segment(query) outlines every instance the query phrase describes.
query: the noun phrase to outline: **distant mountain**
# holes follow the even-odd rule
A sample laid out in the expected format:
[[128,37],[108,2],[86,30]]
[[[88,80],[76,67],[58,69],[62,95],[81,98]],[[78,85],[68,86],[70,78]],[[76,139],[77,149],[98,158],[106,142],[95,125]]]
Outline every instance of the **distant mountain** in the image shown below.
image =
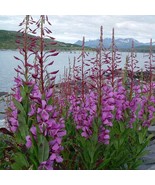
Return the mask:
[[[115,39],[115,43],[118,49],[128,49],[132,47],[132,40],[134,40],[134,46],[137,47],[145,46],[149,46],[149,43],[145,43],[139,42],[139,41],[132,38],[128,38],[122,39],[124,38],[117,38],[119,39]],[[93,48],[97,48],[99,45],[99,39],[95,40],[90,40],[85,42],[85,46],[87,46]],[[104,46],[105,48],[109,48],[111,44],[112,40],[111,38],[106,38],[103,40]],[[74,43],[80,46],[82,45],[82,41],[78,40],[78,41]],[[155,43],[152,44],[155,45]]]

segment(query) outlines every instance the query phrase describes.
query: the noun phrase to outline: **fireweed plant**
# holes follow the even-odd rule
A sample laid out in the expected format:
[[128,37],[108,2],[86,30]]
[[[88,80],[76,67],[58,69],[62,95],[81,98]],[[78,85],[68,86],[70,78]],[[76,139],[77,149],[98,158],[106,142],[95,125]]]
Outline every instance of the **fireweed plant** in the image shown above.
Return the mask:
[[[26,16],[25,20],[19,25],[24,26],[24,34],[22,30],[23,45],[20,46],[20,51],[22,51],[23,60],[15,57],[17,60],[22,62],[23,66],[18,66],[17,72],[17,76],[15,79],[15,87],[13,93],[11,102],[7,112],[10,131],[13,132],[14,138],[17,144],[16,149],[17,150],[14,154],[13,159],[13,163],[11,166],[12,169],[53,169],[56,164],[54,163],[59,163],[63,161],[62,157],[60,153],[63,148],[61,144],[62,138],[66,133],[65,128],[64,121],[59,112],[56,105],[52,105],[53,97],[53,92],[52,88],[54,83],[55,75],[58,71],[47,71],[48,66],[52,65],[54,61],[46,60],[49,58],[58,54],[54,49],[46,51],[45,49],[46,45],[44,42],[44,36],[49,37],[51,40],[50,44],[52,45],[56,44],[53,38],[48,35],[52,32],[47,28],[46,24],[52,25],[48,20],[48,16],[40,16],[40,19],[38,21],[34,21],[31,16]],[[31,32],[35,34],[39,32],[40,36],[30,39],[27,34],[28,34],[27,30],[31,30],[29,26],[31,22],[37,28]],[[29,64],[27,53],[30,52],[29,56],[34,57],[34,63]],[[31,70],[27,68],[30,66]]]
[[[55,85],[55,79],[58,71],[50,71],[49,68],[54,62],[52,58],[58,55],[54,47],[56,43],[51,35],[51,30],[47,27],[51,26],[47,16],[41,15],[37,21],[32,18],[32,16],[27,15],[20,25],[21,27],[17,41],[21,57],[14,57],[19,64],[16,70],[17,74],[14,81],[15,83],[12,89],[12,94],[6,114],[8,123],[8,130],[0,130],[9,135],[9,146],[4,144],[1,156],[4,156],[4,147],[9,147],[7,158],[7,163],[1,166],[7,169],[31,169],[35,170],[40,169],[75,169],[80,170],[87,169],[91,170],[100,169],[106,170],[113,169],[137,169],[142,161],[142,157],[147,153],[145,149],[151,138],[147,131],[149,126],[154,123],[155,101],[154,93],[155,85],[153,81],[153,67],[152,40],[150,43],[150,51],[148,57],[146,68],[150,75],[146,84],[140,77],[138,83],[134,83],[137,61],[134,48],[134,43],[132,44],[131,53],[127,58],[125,69],[119,69],[119,64],[121,61],[121,56],[118,52],[115,44],[114,29],[112,31],[112,42],[109,49],[104,49],[103,34],[103,27],[100,28],[100,41],[97,49],[95,58],[86,59],[88,56],[85,51],[85,38],[83,38],[82,51],[80,56],[74,60],[73,66],[66,70],[64,79],[59,84]],[[50,42],[45,42],[46,37],[50,38]],[[51,48],[46,50],[48,43]]]

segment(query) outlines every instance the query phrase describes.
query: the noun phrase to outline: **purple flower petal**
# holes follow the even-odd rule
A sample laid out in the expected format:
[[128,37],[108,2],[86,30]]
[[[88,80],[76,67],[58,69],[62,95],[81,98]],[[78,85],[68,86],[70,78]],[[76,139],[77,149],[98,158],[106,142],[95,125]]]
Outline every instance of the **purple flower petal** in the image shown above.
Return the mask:
[[33,125],[30,130],[33,135],[36,136],[37,135],[37,131],[35,126]]
[[66,130],[59,132],[57,134],[58,137],[62,137],[66,135]]
[[55,152],[56,151],[58,150],[60,146],[56,143],[52,148]]
[[42,100],[42,107],[44,110],[47,104],[45,100]]
[[42,121],[47,121],[49,119],[49,115],[44,109],[41,113],[41,118],[44,120]]
[[46,93],[46,97],[47,99],[51,97],[53,92],[52,88],[51,90],[50,88]]
[[26,146],[27,148],[31,148],[32,144],[31,138],[28,134],[28,136],[26,136]]
[[13,133],[15,133],[18,127],[16,126],[11,126],[10,129]]
[[56,155],[54,152],[50,157],[51,162],[52,161],[55,160],[57,156]]
[[47,105],[46,108],[47,111],[49,112],[53,110],[53,107],[51,105]]
[[63,158],[61,156],[57,156],[56,161],[56,162],[60,163],[63,162]]

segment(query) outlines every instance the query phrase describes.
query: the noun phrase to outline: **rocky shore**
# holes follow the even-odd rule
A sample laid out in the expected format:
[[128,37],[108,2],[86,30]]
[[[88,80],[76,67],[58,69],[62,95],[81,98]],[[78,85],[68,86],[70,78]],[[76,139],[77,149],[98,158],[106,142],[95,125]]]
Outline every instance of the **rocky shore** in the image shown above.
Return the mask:
[[148,154],[142,158],[143,164],[139,166],[139,168],[137,169],[142,170],[155,170],[155,126],[150,126],[148,130],[149,133],[154,135],[150,143],[150,144],[146,149],[148,152]]
[[0,97],[1,97],[8,94],[7,92],[0,92]]
[[[8,92],[0,92],[0,121],[4,119],[5,115],[4,116],[5,108],[6,105],[4,100],[5,98],[8,94]],[[1,126],[1,121],[0,124]]]
[[143,164],[139,166],[139,168],[137,169],[142,170],[155,170],[155,138],[151,141],[150,145],[145,149],[149,151],[147,155],[142,158]]

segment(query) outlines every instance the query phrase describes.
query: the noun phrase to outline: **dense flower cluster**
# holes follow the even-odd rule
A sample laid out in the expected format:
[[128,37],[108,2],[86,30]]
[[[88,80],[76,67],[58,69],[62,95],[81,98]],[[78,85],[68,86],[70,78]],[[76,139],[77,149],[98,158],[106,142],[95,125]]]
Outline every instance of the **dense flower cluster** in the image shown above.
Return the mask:
[[124,114],[125,110],[127,110],[129,106],[129,101],[127,97],[127,92],[125,88],[124,87],[121,82],[119,83],[118,83],[116,92],[114,92],[115,106],[115,119],[119,121],[122,120],[124,121],[125,119]]
[[[15,102],[11,101],[9,106],[10,110],[8,110],[7,115],[8,113],[8,117],[9,127],[12,132],[16,132],[17,129],[19,125],[18,118],[18,112],[19,112],[14,104],[14,103]],[[22,88],[22,80],[18,74],[17,78],[16,76],[14,80],[15,84],[15,85],[13,89],[13,99],[14,97],[17,101],[21,102],[22,101],[22,97],[20,92],[20,88]]]
[[18,111],[13,102],[12,103],[11,101],[10,106],[11,111],[8,112],[8,117],[9,127],[12,132],[16,132],[17,129],[19,125],[18,119],[17,115],[18,117]]
[[[63,160],[61,156],[60,157],[60,153],[63,149],[63,147],[61,145],[62,138],[65,134],[66,135],[65,127],[63,118],[59,117],[59,113],[56,109],[56,106],[49,105],[48,102],[52,96],[52,89],[48,89],[46,92],[45,97],[43,100],[40,92],[36,85],[35,86],[30,95],[32,104],[31,105],[31,109],[29,113],[29,116],[32,117],[34,116],[36,118],[36,122],[39,127],[41,133],[49,138],[51,138],[49,142],[50,150],[50,156],[48,160],[41,163],[39,169],[41,169],[41,167],[47,168],[48,169],[53,167],[50,165],[54,163],[54,161],[58,162],[62,162]],[[30,130],[36,140],[37,133],[36,132],[36,128],[33,124]],[[32,146],[31,145],[30,141],[28,141],[27,144],[28,147]],[[29,142],[30,146],[28,146],[28,142]]]
[[[115,88],[109,85],[104,85],[102,89],[102,97],[101,114],[101,118],[102,124],[100,125],[98,138],[100,143],[101,142],[105,144],[109,144],[110,136],[110,128],[113,127],[113,120],[121,121],[125,121],[128,119],[126,126],[132,128],[132,124],[138,119],[142,126],[149,126],[152,121],[155,109],[154,104],[155,100],[153,95],[148,101],[146,94],[148,91],[148,87],[144,86],[144,88],[138,85],[133,87],[133,96],[131,100],[128,99],[128,91],[120,81]],[[97,115],[97,95],[92,90],[91,93],[85,95],[85,100],[83,103],[81,97],[77,98],[74,94],[70,98],[70,107],[69,111],[72,115],[76,124],[76,128],[82,130],[81,136],[88,138],[92,135],[93,131],[92,130],[92,126],[94,119]],[[141,90],[142,92],[144,95],[141,94]]]
[[74,96],[76,95],[71,95],[70,100],[70,107],[69,111],[72,115],[76,124],[76,128],[82,130],[82,131],[81,135],[86,138],[87,138],[92,135],[92,126],[94,119],[95,115],[96,117],[97,106],[96,102],[97,98],[95,94],[92,92],[91,91],[89,95],[88,93],[85,97],[84,102],[81,101],[83,100],[79,97]]
[[[155,109],[154,105],[155,101],[155,100],[154,96],[148,97],[149,87],[148,85],[143,85],[145,86],[136,85],[138,86],[134,86],[133,89],[134,95],[129,103],[130,112],[131,114],[130,122],[130,126],[132,129],[132,124],[137,120],[138,120],[143,124],[140,126],[150,126],[153,119],[153,117]],[[154,86],[151,87],[154,88]]]

